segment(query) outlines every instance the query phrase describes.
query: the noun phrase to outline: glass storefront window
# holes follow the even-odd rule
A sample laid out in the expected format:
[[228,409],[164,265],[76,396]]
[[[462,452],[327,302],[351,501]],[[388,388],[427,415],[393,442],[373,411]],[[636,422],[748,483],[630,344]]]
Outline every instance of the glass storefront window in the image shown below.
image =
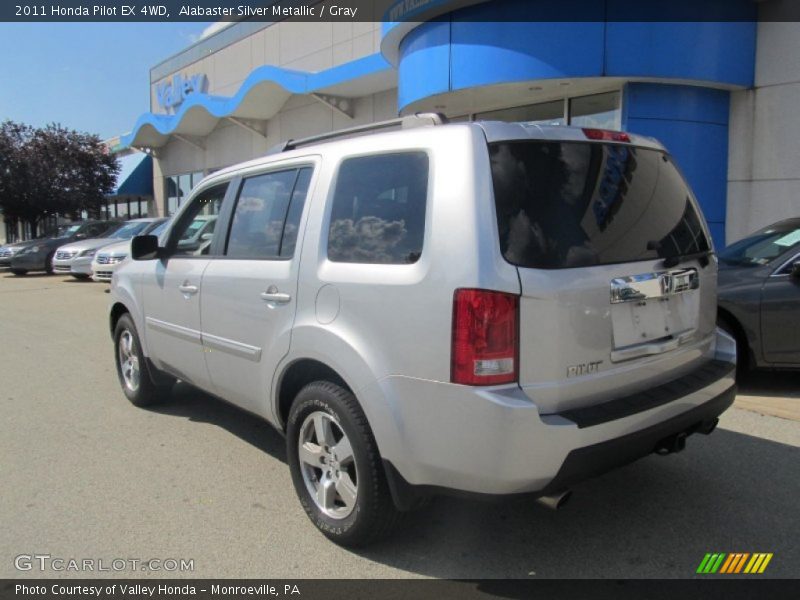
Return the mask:
[[178,204],[179,206],[183,204],[188,197],[192,187],[190,174],[185,174],[177,176],[178,186],[178,198],[179,196]]
[[607,129],[620,129],[621,125],[620,96],[619,91],[574,98],[569,101],[570,126],[587,127]]
[[166,196],[167,200],[166,207],[166,216],[172,216],[176,211],[178,207],[178,183],[176,177],[165,177]]
[[561,125],[565,124],[564,113],[564,102],[560,100],[555,101],[484,112],[480,113],[476,113],[475,118],[481,120],[495,120],[515,122],[526,122],[550,125]]
[[[204,171],[180,174],[173,176],[165,177],[166,195],[166,216],[172,216],[177,210],[188,198],[193,188],[201,181],[204,176]],[[146,212],[146,206],[141,209]]]

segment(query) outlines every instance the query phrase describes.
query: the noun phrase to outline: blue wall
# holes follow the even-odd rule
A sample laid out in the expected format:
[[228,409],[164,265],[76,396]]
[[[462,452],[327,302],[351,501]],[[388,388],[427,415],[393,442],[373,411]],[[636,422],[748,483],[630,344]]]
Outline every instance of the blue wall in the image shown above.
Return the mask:
[[[630,83],[625,86],[623,104],[623,129],[661,139],[677,159],[703,207],[717,247],[724,245],[727,179],[729,93],[715,88],[721,85],[752,87],[754,78],[756,33],[756,7],[752,0],[707,0],[711,11],[724,7],[732,20],[719,22],[687,21],[670,22],[648,21],[666,10],[675,15],[676,6],[694,10],[698,0],[497,0],[459,10],[416,27],[400,42],[398,54],[398,102],[400,110],[431,96],[489,85],[540,80],[609,77],[658,79],[664,83]],[[669,80],[689,80],[698,85],[670,85]],[[583,22],[570,21],[580,14]],[[633,22],[632,15],[643,18]]]
[[675,158],[701,204],[716,246],[721,249],[725,244],[724,227],[726,211],[729,103],[729,95],[727,91],[699,87],[642,83],[630,83],[625,86],[623,97],[623,130],[654,137],[660,140]]
[[[756,30],[755,22],[607,22],[600,20],[581,22],[557,22],[523,21],[541,15],[541,1],[499,0],[458,11],[416,27],[401,41],[399,49],[399,109],[432,95],[479,86],[541,79],[608,76],[621,77],[680,79],[748,87],[753,84]],[[594,2],[586,9],[587,0],[563,0],[560,9],[574,5],[574,14],[588,14],[586,18],[601,19],[604,2]],[[521,22],[479,22],[480,18],[498,18],[498,12],[505,19],[517,14]],[[630,0],[607,1],[618,8]],[[750,4],[750,0],[729,0]]]

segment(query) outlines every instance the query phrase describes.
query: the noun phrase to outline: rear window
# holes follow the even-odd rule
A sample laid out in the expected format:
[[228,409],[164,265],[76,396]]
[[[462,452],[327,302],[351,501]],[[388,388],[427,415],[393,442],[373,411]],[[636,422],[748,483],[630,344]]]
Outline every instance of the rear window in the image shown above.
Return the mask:
[[707,251],[710,247],[699,216],[692,203],[689,189],[668,155],[663,152],[624,145],[575,142],[512,141],[489,144],[500,243],[503,255],[511,264],[531,268],[556,269],[620,263],[678,256]]

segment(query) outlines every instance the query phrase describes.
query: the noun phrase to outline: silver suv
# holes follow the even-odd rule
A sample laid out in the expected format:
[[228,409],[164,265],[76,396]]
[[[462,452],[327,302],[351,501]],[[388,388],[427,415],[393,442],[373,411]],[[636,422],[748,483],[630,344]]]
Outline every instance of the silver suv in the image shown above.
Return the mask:
[[[735,341],[715,328],[717,265],[699,206],[669,154],[655,140],[619,132],[518,123],[482,122],[444,124],[435,114],[418,116],[288,143],[265,157],[215,173],[199,184],[162,237],[134,237],[131,260],[113,275],[110,321],[119,378],[125,395],[137,406],[162,400],[178,378],[264,418],[286,435],[288,463],[301,504],[315,525],[330,539],[345,545],[364,544],[387,533],[402,514],[433,493],[527,494],[554,508],[564,502],[572,484],[654,452],[666,454],[683,449],[688,434],[711,432],[734,398]],[[180,243],[199,216],[218,217],[210,242],[189,250]]]

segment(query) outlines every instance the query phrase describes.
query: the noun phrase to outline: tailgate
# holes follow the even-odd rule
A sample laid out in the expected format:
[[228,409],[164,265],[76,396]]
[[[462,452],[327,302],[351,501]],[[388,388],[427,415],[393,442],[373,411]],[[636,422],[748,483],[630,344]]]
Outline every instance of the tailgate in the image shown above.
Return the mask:
[[[671,271],[660,269],[656,262],[622,266],[614,265],[575,270],[548,271],[519,269],[523,293],[520,302],[520,385],[544,414],[582,407],[639,391],[675,378],[704,361],[710,350],[714,328],[716,278],[713,269],[695,264]],[[687,290],[669,286],[676,270],[680,281],[692,278]]]
[[716,312],[716,262],[709,257],[711,249],[707,230],[695,198],[669,155],[658,147],[601,141],[609,138],[627,140],[627,135],[585,129],[587,139],[580,142],[581,130],[571,130],[572,139],[513,139],[488,142],[500,247],[506,260],[517,267],[521,285],[519,382],[544,414],[578,408],[636,392],[671,380],[699,365],[710,352]]

